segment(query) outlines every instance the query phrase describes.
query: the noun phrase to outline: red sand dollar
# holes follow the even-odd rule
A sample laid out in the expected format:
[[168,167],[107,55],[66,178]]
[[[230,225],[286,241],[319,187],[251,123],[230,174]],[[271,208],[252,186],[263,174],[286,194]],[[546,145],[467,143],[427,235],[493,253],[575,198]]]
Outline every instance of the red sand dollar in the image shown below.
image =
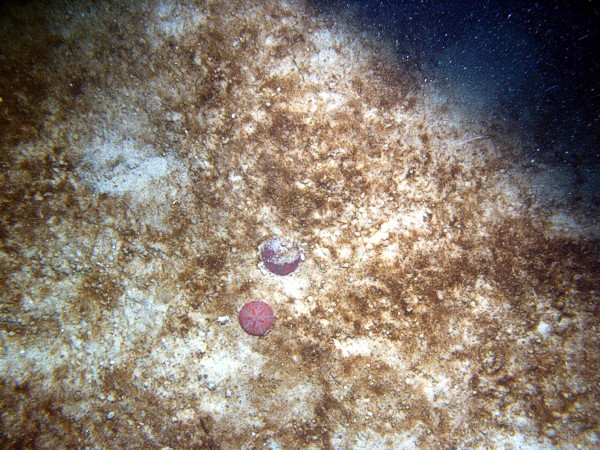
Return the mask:
[[274,311],[270,305],[262,301],[257,300],[245,304],[240,311],[239,316],[239,323],[244,330],[251,335],[258,336],[264,335],[273,325],[275,318]]

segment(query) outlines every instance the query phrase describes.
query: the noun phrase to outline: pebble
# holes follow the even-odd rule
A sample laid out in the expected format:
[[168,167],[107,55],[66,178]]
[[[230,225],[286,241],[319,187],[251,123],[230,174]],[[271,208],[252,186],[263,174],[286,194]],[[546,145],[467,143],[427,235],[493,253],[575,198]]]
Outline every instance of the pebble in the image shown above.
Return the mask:
[[107,419],[110,420],[111,420],[115,417],[115,413],[114,411],[110,411],[107,415]]
[[221,316],[217,318],[217,322],[222,325],[228,322],[229,322],[230,318],[229,316]]

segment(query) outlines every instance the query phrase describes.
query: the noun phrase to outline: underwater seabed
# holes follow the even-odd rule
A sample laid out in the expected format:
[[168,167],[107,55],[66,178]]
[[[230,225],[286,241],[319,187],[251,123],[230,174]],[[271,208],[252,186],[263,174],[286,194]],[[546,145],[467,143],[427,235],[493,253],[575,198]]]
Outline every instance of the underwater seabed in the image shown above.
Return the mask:
[[[298,1],[231,2],[214,0],[191,5],[186,2],[106,3],[33,3],[13,9],[2,25],[1,218],[1,391],[3,447],[286,448],[596,448],[599,440],[598,207],[572,200],[573,177],[522,157],[529,142],[506,121],[470,114],[413,65],[395,59],[393,49]],[[303,260],[291,274],[280,276],[261,269],[259,245],[275,236],[296,243]],[[265,336],[250,336],[238,325],[238,311],[251,300],[267,301],[275,312],[275,323]]]

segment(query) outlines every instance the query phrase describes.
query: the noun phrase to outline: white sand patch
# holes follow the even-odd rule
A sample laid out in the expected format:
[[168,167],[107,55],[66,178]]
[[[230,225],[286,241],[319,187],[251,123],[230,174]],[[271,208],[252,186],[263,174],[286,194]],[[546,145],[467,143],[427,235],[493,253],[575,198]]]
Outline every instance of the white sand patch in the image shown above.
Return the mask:
[[396,261],[399,256],[399,250],[400,248],[398,244],[391,244],[386,246],[381,254],[382,258],[383,258],[389,261]]
[[549,227],[549,231],[551,234],[571,236],[575,235],[579,235],[583,234],[583,231],[581,225],[574,216],[570,214],[566,211],[559,211],[551,216],[550,220],[551,222],[551,227]]
[[151,199],[157,197],[157,191],[164,190],[158,182],[174,173],[179,177],[185,174],[185,169],[172,157],[157,156],[155,149],[149,146],[140,146],[130,139],[102,141],[98,139],[85,151],[84,164],[81,170],[83,179],[86,183],[91,184],[98,193],[108,193],[114,195],[134,194],[136,198]]
[[[308,289],[310,284],[308,279],[301,276],[301,273],[297,273],[297,275],[288,276],[281,286],[283,294],[287,297],[293,299],[299,299],[304,298]],[[303,264],[301,263],[299,267],[295,273],[301,271]]]
[[422,222],[418,226],[422,226],[423,218],[411,219],[405,216],[404,218],[394,217],[381,224],[378,230],[370,237],[366,239],[366,241],[375,244],[379,244],[383,241],[389,239],[391,233],[398,231],[401,221],[406,227],[406,223],[411,223],[414,221],[417,223]]
[[417,427],[417,429],[400,433],[394,430],[390,422],[386,427],[386,434],[380,433],[373,430],[369,429],[362,433],[357,437],[351,440],[344,428],[338,428],[332,441],[333,448],[344,448],[349,445],[354,450],[365,450],[391,448],[402,450],[416,450],[420,448],[417,444],[417,440],[424,431]]
[[233,347],[225,342],[213,343],[213,346],[199,364],[200,369],[206,374],[207,380],[210,386],[220,386],[227,380],[237,380],[237,383],[242,383],[243,380],[258,376],[263,371],[263,367],[265,363],[265,358],[252,349],[251,339],[247,339]]
[[87,353],[97,360],[107,362],[118,363],[129,357],[129,352],[137,346],[138,341],[153,342],[164,320],[167,309],[167,305],[156,300],[156,293],[148,293],[144,294],[133,289],[125,295],[118,301],[119,307],[113,309],[111,316],[106,319],[114,326],[114,330],[106,332],[100,343],[84,343]]
[[[179,39],[184,35],[194,29],[200,24],[204,22],[207,18],[200,8],[188,8],[174,2],[164,1],[156,4],[154,14],[155,22],[151,24],[154,28],[154,35],[158,35],[164,39],[172,38],[173,39]],[[161,44],[161,39],[154,42],[157,46]]]
[[123,308],[119,315],[114,316],[116,320],[122,321],[121,326],[132,335],[128,339],[134,340],[142,336],[153,339],[156,335],[157,331],[162,326],[168,306],[169,305],[155,300],[154,295],[147,292],[143,292],[134,288],[125,292],[123,302],[122,300]]
[[[209,375],[208,379],[210,384],[216,386],[220,384],[229,377],[236,377],[242,365],[242,361],[247,357],[250,352],[248,347],[243,347],[239,350],[242,350],[241,354],[237,354],[223,349],[215,351],[211,351],[207,357],[203,358],[200,367]],[[261,359],[253,358],[253,363],[259,362]],[[262,365],[261,363],[258,367]]]
[[[332,67],[337,67],[342,71],[347,70],[349,65],[347,60],[343,60],[340,54],[333,49],[327,46],[327,43],[318,37],[314,40],[321,46],[321,49],[314,53],[312,55],[305,63],[310,69],[311,76],[310,78],[313,83],[321,83],[323,75],[332,74]],[[329,32],[325,34],[329,37]]]
[[345,358],[352,356],[362,355],[361,356],[371,355],[373,348],[373,343],[370,339],[360,338],[356,338],[358,339],[334,340],[334,346],[340,351],[342,356]]
[[495,448],[505,450],[519,449],[528,450],[543,450],[553,448],[552,440],[548,438],[534,438],[529,435],[519,433],[512,435],[507,434],[509,433],[495,432],[489,436],[489,443]]
[[[279,60],[277,64],[270,67],[270,75],[274,77],[280,76],[286,74],[297,72],[296,64],[294,59],[291,55],[281,60]],[[277,92],[282,94],[282,90],[280,86],[277,86]]]
[[312,406],[314,400],[320,393],[319,387],[299,377],[292,387],[288,385],[282,385],[273,396],[282,398],[286,406],[284,410],[284,417],[288,420],[292,420],[299,417],[310,420],[314,417],[314,412]]
[[309,316],[311,312],[315,307],[314,298],[310,296],[304,299],[296,299],[291,306],[291,310],[292,310],[295,316]]
[[540,334],[545,339],[549,338],[553,331],[552,326],[547,323],[543,321],[540,321],[536,329],[536,332]]
[[345,104],[346,98],[342,95],[337,93],[331,92],[320,92],[319,96],[321,100],[325,106],[325,112],[328,113],[332,111],[336,110],[340,108]]

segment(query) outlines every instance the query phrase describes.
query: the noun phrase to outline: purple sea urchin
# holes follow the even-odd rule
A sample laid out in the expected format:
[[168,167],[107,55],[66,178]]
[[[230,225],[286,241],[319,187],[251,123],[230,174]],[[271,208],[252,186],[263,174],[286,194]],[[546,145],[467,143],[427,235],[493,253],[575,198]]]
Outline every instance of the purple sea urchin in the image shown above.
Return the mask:
[[259,248],[261,260],[267,270],[274,274],[282,276],[288,275],[297,269],[298,265],[303,259],[303,255],[297,244],[283,239],[273,238],[262,243]]

